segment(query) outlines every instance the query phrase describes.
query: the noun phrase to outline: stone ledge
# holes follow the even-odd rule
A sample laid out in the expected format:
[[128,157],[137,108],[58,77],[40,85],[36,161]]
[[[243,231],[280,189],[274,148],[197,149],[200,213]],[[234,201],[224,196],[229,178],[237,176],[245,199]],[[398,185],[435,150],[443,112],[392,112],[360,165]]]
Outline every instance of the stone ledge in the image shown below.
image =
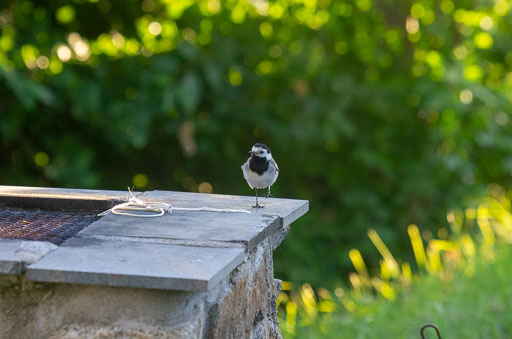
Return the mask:
[[[236,213],[175,210],[170,214],[154,218],[139,218],[109,214],[88,226],[53,252],[39,260],[45,253],[33,261],[25,261],[11,254],[7,248],[16,248],[16,240],[3,240],[5,244],[11,242],[0,255],[0,273],[21,274],[26,263],[33,263],[27,269],[27,278],[35,281],[134,287],[155,289],[170,289],[186,291],[206,291],[231,272],[248,256],[248,252],[266,239],[271,238],[275,248],[288,232],[290,223],[306,213],[309,207],[308,201],[270,198],[264,200],[265,209],[253,209],[254,197],[159,191],[135,193],[140,198],[147,201],[167,202],[174,207],[194,208],[207,207],[226,209],[244,209],[252,213]],[[19,208],[40,208],[56,210],[83,210],[96,211],[110,208],[114,203],[129,200],[128,192],[5,186],[0,186],[0,206],[13,206]]]
[[110,214],[93,223],[77,234],[81,237],[108,236],[133,238],[134,239],[163,239],[188,241],[189,245],[196,244],[203,247],[206,242],[224,242],[225,247],[232,247],[234,243],[241,243],[249,249],[253,248],[268,236],[276,232],[279,227],[279,217],[273,216],[253,214],[189,211],[175,211],[171,214],[166,214],[160,217],[140,220],[136,222],[136,218]]
[[28,266],[26,275],[29,280],[44,282],[54,282],[112,286],[123,286],[145,288],[190,291],[206,291],[226,276],[244,260],[244,250],[239,248],[211,248],[135,242],[114,241],[74,238],[63,245],[34,264]]
[[37,261],[42,257],[58,247],[48,242],[34,241],[30,241],[7,239],[0,239],[0,274],[22,274],[26,265]]
[[266,207],[259,209],[252,208],[255,202],[254,197],[250,196],[222,195],[185,192],[161,191],[149,191],[141,194],[140,198],[151,201],[166,202],[171,204],[176,207],[199,207],[206,206],[216,208],[241,209],[249,210],[254,214],[259,215],[276,216],[280,217],[281,226],[285,226],[290,224],[306,213],[309,209],[309,201],[305,200],[290,199],[272,198],[266,199],[262,198],[260,201]]

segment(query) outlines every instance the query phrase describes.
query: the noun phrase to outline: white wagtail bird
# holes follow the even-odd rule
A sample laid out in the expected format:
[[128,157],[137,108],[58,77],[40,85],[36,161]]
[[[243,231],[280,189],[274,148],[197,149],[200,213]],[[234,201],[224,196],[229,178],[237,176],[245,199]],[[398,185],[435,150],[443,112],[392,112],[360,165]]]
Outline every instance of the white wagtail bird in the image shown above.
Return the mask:
[[244,177],[250,187],[255,190],[256,198],[256,204],[253,208],[260,208],[265,207],[258,204],[258,189],[268,188],[267,198],[271,196],[270,189],[271,185],[276,181],[279,171],[277,164],[273,158],[270,149],[265,145],[260,143],[256,143],[249,152],[251,155],[247,161],[242,165],[242,169]]

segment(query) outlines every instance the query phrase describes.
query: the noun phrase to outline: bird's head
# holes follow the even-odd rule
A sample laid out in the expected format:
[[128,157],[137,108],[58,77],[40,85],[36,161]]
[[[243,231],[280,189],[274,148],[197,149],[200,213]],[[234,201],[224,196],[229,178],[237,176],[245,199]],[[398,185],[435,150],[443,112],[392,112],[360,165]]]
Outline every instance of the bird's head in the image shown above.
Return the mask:
[[249,152],[253,157],[262,158],[266,159],[268,161],[272,159],[272,157],[270,149],[265,145],[260,143],[256,143]]

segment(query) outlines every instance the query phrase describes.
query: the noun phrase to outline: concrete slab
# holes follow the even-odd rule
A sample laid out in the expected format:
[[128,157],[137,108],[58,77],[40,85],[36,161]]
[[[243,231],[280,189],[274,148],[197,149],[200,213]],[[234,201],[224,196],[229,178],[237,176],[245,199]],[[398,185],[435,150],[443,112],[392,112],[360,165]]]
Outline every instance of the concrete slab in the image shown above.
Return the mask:
[[261,198],[260,203],[266,207],[262,208],[251,208],[255,203],[255,196],[240,196],[183,192],[161,191],[148,191],[139,196],[139,198],[150,201],[154,201],[170,203],[173,207],[181,207],[190,208],[207,207],[231,209],[242,209],[250,211],[256,215],[275,215],[280,217],[282,226],[287,226],[307,212],[309,208],[309,202],[306,200],[286,199],[270,198],[269,199]]
[[78,235],[84,237],[105,236],[143,238],[153,238],[183,240],[187,240],[191,243],[196,242],[198,246],[206,242],[217,241],[225,242],[227,248],[233,243],[242,243],[250,250],[267,237],[275,232],[280,225],[278,216],[272,216],[256,214],[188,211],[175,211],[171,214],[166,214],[160,217],[150,218],[141,218],[109,214],[82,230]]
[[34,281],[119,286],[159,289],[190,291],[205,291],[212,287],[239,265],[244,259],[244,249],[238,248],[214,248],[171,245],[132,241],[116,241],[80,238],[73,238],[60,247],[37,262],[27,267],[27,278]]
[[57,248],[58,247],[50,243],[37,241],[29,241],[10,239],[0,239],[0,274],[20,274],[23,272],[25,264],[29,264],[35,262],[48,253]]

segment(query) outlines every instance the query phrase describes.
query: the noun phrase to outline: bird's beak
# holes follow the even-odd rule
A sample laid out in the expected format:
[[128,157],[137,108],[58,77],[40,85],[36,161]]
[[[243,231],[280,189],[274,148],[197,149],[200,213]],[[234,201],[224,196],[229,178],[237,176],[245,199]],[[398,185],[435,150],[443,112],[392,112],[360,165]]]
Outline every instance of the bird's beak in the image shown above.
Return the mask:
[[247,153],[251,154],[254,154],[254,152],[252,150]]

